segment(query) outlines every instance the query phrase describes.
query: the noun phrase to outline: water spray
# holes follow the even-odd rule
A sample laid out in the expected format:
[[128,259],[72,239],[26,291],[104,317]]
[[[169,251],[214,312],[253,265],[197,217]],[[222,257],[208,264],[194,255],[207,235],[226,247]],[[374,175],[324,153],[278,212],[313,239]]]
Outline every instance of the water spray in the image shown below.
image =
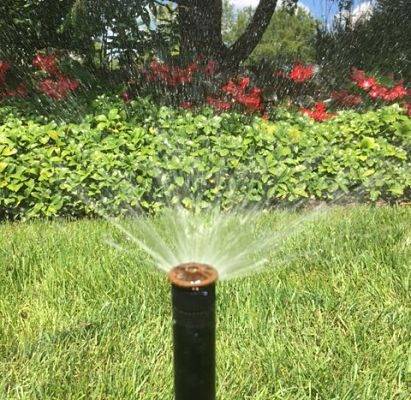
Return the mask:
[[[260,213],[240,209],[229,212],[223,212],[218,208],[206,214],[193,213],[181,208],[163,210],[159,224],[148,218],[137,218],[135,223],[125,227],[115,219],[108,219],[124,236],[127,242],[135,243],[151,257],[158,268],[167,273],[172,286],[173,326],[174,344],[174,380],[175,400],[215,400],[216,395],[215,350],[215,289],[217,280],[224,280],[255,273],[267,264],[267,255],[280,246],[285,239],[298,232],[318,214],[319,209],[313,210],[307,215],[299,216],[298,214],[281,229],[274,233],[270,230],[260,229]],[[201,260],[201,262],[186,263],[185,260]]]
[[172,287],[173,325],[174,359],[174,384],[175,400],[215,400],[215,287],[218,276],[217,271],[209,265],[196,263],[187,263],[176,266],[168,274]]

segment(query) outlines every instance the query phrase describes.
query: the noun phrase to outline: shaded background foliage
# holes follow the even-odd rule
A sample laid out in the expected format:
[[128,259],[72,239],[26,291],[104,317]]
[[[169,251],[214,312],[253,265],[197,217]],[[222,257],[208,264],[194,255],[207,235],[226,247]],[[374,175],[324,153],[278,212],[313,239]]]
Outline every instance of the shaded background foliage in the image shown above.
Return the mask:
[[[366,18],[361,18],[354,22],[348,15],[335,21],[332,29],[328,29],[324,26],[319,27],[316,48],[318,62],[324,65],[337,76],[340,71],[346,69],[347,64],[368,70],[378,71],[384,73],[395,73],[405,80],[411,80],[411,47],[410,43],[411,33],[411,2],[407,0],[377,0],[374,4],[372,13]],[[346,9],[352,9],[352,1],[345,4]]]
[[[184,61],[198,51],[235,68],[241,63],[257,65],[263,63],[280,64],[296,60],[307,62],[315,61],[336,72],[353,65],[366,69],[373,68],[397,73],[406,79],[410,77],[410,47],[411,28],[409,22],[411,15],[411,3],[407,0],[376,0],[373,14],[354,23],[347,18],[337,18],[331,28],[318,20],[298,6],[296,0],[285,1],[280,8],[275,0],[261,0],[257,9],[235,10],[228,0],[208,2],[177,0],[173,2],[152,0],[3,0],[0,5],[0,58],[9,60],[16,65],[25,65],[30,62],[36,51],[43,49],[64,52],[79,60],[86,67],[93,71],[112,69],[130,71],[133,65],[141,62],[154,55],[164,59],[171,56]],[[352,9],[353,1],[339,0],[341,11]],[[206,14],[211,17],[201,19]]]
[[0,6],[0,57],[18,64],[30,61],[36,51],[44,49],[50,49],[64,51],[80,58],[88,66],[95,69],[107,68],[114,60],[121,65],[132,64],[137,57],[147,54],[151,48],[171,47],[170,41],[173,36],[173,32],[163,26],[173,27],[172,21],[167,20],[166,15],[168,8],[160,5],[151,0],[5,0]]
[[[274,14],[261,40],[249,57],[246,61],[247,64],[254,65],[261,63],[265,63],[283,65],[299,60],[305,62],[313,62],[315,59],[315,48],[316,30],[318,23],[307,11],[301,8],[292,8],[281,6]],[[225,8],[225,13],[223,21],[223,39],[228,44],[232,44],[245,31],[254,11],[250,6],[237,12],[229,1],[225,0],[223,4]]]

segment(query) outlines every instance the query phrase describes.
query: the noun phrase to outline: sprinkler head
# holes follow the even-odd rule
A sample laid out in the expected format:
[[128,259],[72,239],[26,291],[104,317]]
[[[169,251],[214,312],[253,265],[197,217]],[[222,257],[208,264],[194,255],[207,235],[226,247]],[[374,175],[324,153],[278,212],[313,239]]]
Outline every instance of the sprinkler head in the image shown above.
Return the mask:
[[173,312],[174,371],[174,384],[175,400],[215,400],[215,286],[218,276],[217,272],[212,266],[196,263],[186,263],[174,267],[168,275],[171,285]]
[[191,263],[187,263],[181,264],[173,268],[169,273],[169,279],[172,285],[182,288],[197,290],[215,284],[218,278],[218,272],[212,267],[206,264],[190,262]]

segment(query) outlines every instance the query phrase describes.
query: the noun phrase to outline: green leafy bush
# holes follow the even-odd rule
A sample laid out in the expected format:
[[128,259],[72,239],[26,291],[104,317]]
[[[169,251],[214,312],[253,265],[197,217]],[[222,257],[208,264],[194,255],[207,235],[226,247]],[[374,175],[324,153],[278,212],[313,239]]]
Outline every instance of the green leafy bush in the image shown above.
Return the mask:
[[101,97],[94,106],[94,111],[77,124],[57,122],[43,117],[27,119],[15,115],[12,109],[0,110],[0,219],[64,216],[75,217],[94,214],[99,210],[113,215],[124,214],[129,208],[155,211],[166,205],[181,203],[188,208],[197,205],[204,207],[219,202],[225,207],[241,204],[263,204],[267,206],[306,199],[322,199],[331,200],[342,193],[352,193],[363,200],[403,200],[409,197],[411,180],[409,152],[411,141],[411,121],[396,105],[363,114],[348,111],[325,123],[316,123],[303,116],[282,111],[276,123],[234,113],[215,115],[207,108],[200,114],[163,107],[157,108],[146,100],[137,100],[126,106],[119,103],[113,107],[113,101]]

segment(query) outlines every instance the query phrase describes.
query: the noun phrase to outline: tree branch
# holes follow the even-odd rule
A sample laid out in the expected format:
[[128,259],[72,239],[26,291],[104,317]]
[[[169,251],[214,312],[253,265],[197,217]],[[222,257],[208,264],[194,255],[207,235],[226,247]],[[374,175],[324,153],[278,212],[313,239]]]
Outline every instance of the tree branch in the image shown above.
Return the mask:
[[260,41],[271,20],[277,4],[277,0],[260,0],[255,12],[246,30],[230,48],[228,51],[227,61],[233,65],[238,65],[248,57]]

